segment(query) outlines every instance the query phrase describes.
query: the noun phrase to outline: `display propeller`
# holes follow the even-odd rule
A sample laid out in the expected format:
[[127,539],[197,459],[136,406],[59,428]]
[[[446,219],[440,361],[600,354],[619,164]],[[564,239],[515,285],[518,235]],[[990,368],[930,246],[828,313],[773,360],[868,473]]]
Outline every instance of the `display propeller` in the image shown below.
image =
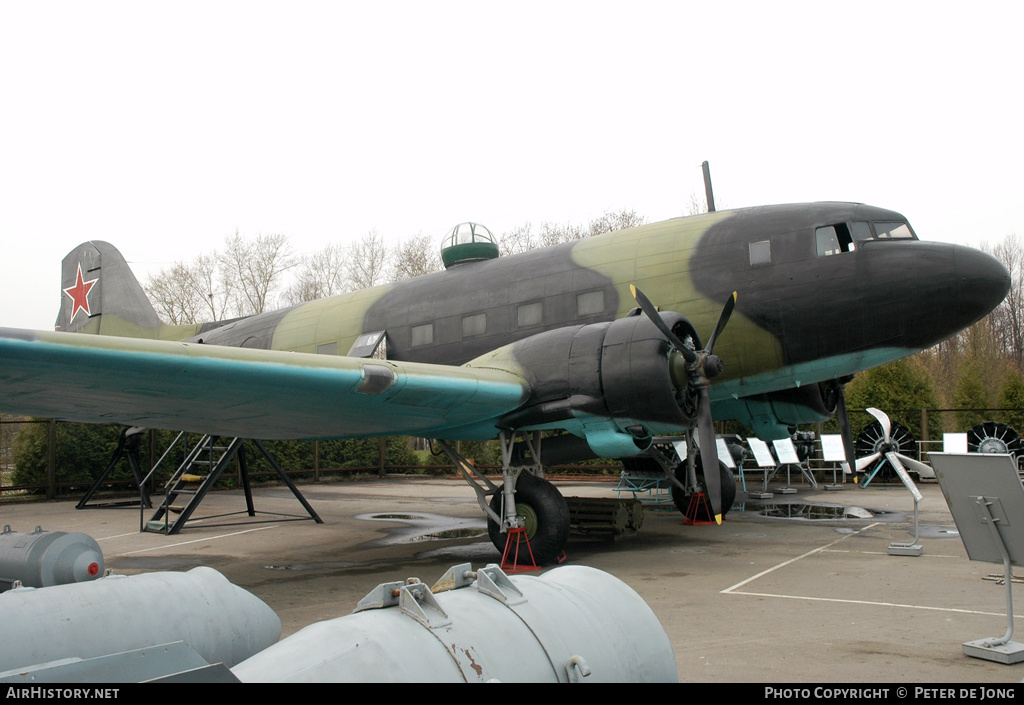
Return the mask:
[[887,415],[878,409],[874,408],[866,408],[867,412],[876,418],[883,431],[883,442],[879,447],[878,451],[856,461],[856,465],[854,482],[859,485],[861,481],[861,472],[884,456],[894,468],[903,469],[907,466],[919,473],[930,473],[930,468],[924,464],[899,452],[899,444],[893,442],[891,437],[892,425]]
[[697,432],[706,491],[717,523],[721,524],[721,479],[709,391],[710,382],[722,372],[724,365],[721,359],[713,354],[713,348],[720,334],[728,322],[737,301],[737,292],[733,292],[726,302],[715,328],[703,349],[699,351],[681,341],[662,318],[654,304],[635,286],[631,284],[631,292],[643,311],[670,343],[685,358],[688,383],[695,391],[697,398]]

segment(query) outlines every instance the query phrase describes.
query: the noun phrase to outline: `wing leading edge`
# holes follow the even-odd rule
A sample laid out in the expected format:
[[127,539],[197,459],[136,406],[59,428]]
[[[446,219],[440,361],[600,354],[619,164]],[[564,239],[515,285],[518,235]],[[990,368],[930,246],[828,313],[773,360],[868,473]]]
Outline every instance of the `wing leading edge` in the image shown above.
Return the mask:
[[87,422],[104,422],[270,440],[406,435],[437,437],[487,438],[495,436],[497,418],[522,404],[530,392],[524,379],[509,371],[215,346],[199,344],[0,328],[0,409],[16,413]]

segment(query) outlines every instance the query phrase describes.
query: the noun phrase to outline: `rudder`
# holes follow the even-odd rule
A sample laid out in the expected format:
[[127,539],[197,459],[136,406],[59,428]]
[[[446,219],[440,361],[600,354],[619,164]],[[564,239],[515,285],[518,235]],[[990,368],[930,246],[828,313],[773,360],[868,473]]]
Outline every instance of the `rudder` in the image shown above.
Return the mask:
[[159,329],[161,325],[158,315],[120,252],[112,244],[102,241],[89,241],[78,246],[65,257],[62,264],[61,305],[55,325],[56,330],[72,332],[125,334],[118,330],[101,330],[101,318],[107,317],[102,326],[106,328],[124,328],[116,324],[109,326],[116,320],[128,324],[130,328]]

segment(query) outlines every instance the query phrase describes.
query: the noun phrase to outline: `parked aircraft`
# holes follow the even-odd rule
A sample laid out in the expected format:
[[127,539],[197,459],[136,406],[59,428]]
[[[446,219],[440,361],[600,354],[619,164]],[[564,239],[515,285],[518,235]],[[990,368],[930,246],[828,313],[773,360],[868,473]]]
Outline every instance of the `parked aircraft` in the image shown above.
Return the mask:
[[[487,229],[469,222],[455,227],[445,239],[441,272],[232,321],[195,326],[163,325],[118,250],[103,241],[84,242],[64,259],[59,333],[0,329],[0,411],[262,439],[411,435],[446,440],[499,439],[503,456],[502,485],[494,485],[444,444],[475,491],[499,549],[508,529],[525,527],[539,561],[550,562],[560,553],[568,537],[569,517],[563,497],[543,476],[543,466],[583,456],[618,458],[659,468],[686,494],[706,493],[717,520],[729,509],[735,484],[716,456],[712,419],[738,419],[764,440],[784,437],[795,424],[823,421],[838,412],[849,459],[855,457],[841,390],[854,373],[924,350],[977,321],[998,305],[1009,289],[1010,274],[994,257],[968,247],[920,241],[905,217],[893,211],[860,204],[826,202],[721,211],[655,223],[512,256],[498,257],[497,243]],[[656,437],[682,434],[690,438],[685,462],[663,452]]]

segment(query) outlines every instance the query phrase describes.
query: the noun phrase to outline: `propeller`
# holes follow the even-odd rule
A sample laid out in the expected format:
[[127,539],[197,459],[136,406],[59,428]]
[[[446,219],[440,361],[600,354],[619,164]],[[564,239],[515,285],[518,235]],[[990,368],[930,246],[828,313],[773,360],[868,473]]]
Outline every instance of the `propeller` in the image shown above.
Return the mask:
[[714,345],[733,312],[737,298],[737,292],[733,292],[726,302],[713,332],[703,349],[698,351],[678,338],[661,316],[654,305],[635,285],[630,284],[631,292],[643,311],[670,343],[682,356],[685,361],[685,372],[690,386],[697,392],[697,423],[698,443],[701,450],[701,462],[706,488],[717,524],[721,524],[721,480],[709,391],[710,382],[722,372],[724,365],[721,359],[713,354]]
[[854,482],[859,484],[861,479],[861,471],[870,466],[884,456],[897,472],[907,466],[919,473],[930,473],[931,469],[926,465],[899,452],[899,445],[891,440],[891,422],[887,415],[879,409],[869,408],[865,410],[877,419],[883,431],[883,442],[879,447],[878,451],[856,461],[856,473]]

